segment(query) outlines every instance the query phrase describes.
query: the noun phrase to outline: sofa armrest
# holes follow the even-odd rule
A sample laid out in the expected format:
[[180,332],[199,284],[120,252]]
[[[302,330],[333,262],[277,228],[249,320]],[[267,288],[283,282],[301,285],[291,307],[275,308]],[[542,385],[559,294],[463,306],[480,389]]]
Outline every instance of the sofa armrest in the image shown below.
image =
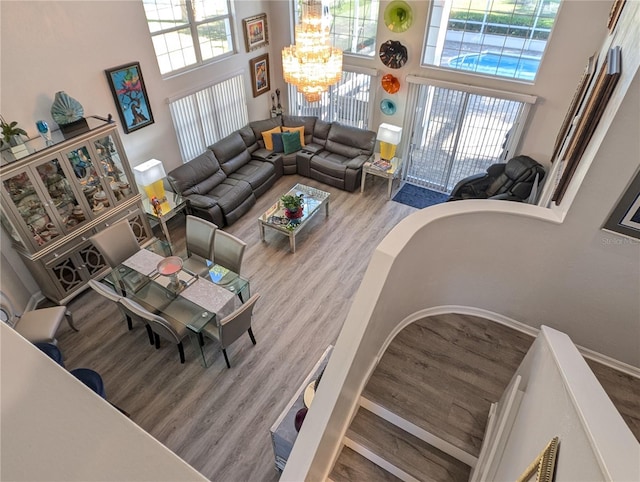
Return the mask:
[[206,209],[216,206],[217,202],[213,199],[199,194],[192,194],[187,196],[187,198],[191,206],[195,208]]
[[351,169],[357,170],[361,168],[365,162],[371,161],[373,157],[374,156],[363,154],[360,155],[350,160],[346,163],[346,166]]

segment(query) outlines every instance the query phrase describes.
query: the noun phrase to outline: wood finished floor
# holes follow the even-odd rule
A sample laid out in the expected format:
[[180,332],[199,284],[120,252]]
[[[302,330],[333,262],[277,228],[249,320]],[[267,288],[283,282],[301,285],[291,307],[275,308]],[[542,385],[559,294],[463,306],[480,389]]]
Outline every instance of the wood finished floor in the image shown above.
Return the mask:
[[[227,369],[215,343],[207,339],[207,353],[213,365],[202,368],[190,343],[185,346],[186,364],[180,365],[177,348],[164,342],[158,351],[149,344],[144,327],[136,324],[130,333],[115,306],[89,290],[69,303],[80,331],[76,333],[61,327],[58,338],[68,368],[88,367],[98,371],[103,377],[109,400],[131,414],[131,419],[211,480],[230,481],[277,481],[269,429],[300,384],[329,344],[334,344],[374,249],[394,225],[416,209],[386,200],[386,184],[369,178],[365,193],[349,193],[297,176],[284,176],[239,222],[225,229],[248,243],[242,274],[250,279],[252,292],[260,292],[263,296],[256,306],[253,327],[258,344],[253,347],[248,336],[241,338],[227,351],[233,368]],[[297,239],[297,253],[289,253],[288,237],[267,230],[264,244],[259,238],[257,218],[284,192],[291,188],[297,181],[331,192],[330,217],[319,212]],[[180,251],[184,245],[184,217],[178,216],[169,222],[173,239]]]
[[[138,324],[129,332],[116,307],[89,290],[69,303],[80,332],[75,334],[64,324],[57,335],[67,368],[89,367],[102,374],[109,400],[131,414],[131,419],[211,480],[230,481],[276,481],[280,475],[275,471],[269,428],[328,345],[334,343],[374,249],[393,226],[416,209],[386,200],[386,182],[369,176],[365,193],[349,193],[297,176],[285,176],[239,221],[225,230],[248,242],[242,273],[251,280],[252,291],[264,295],[256,307],[253,326],[258,345],[253,346],[246,335],[228,349],[232,368],[228,370],[215,342],[207,340],[207,354],[213,366],[202,368],[192,345],[185,345],[187,364],[180,365],[176,347],[165,343],[157,351],[150,345],[144,328]],[[265,243],[259,240],[257,219],[279,195],[293,186],[297,181],[331,192],[331,213],[328,219],[320,212],[297,238],[297,253],[289,253],[287,237],[267,230]],[[184,217],[179,216],[170,221],[172,238],[179,252],[184,246]]]

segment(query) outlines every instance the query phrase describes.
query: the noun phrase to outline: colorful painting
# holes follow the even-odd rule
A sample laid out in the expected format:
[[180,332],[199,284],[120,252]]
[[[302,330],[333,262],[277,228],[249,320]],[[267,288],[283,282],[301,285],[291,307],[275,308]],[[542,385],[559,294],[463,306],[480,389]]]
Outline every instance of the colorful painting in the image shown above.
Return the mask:
[[250,60],[251,75],[252,83],[253,97],[256,97],[270,90],[270,82],[269,65],[268,54],[263,55]]
[[108,80],[117,108],[124,132],[129,133],[153,123],[154,121],[150,106],[141,71],[139,61],[105,70]]
[[603,227],[604,229],[616,232],[632,238],[640,239],[640,171],[639,171],[618,203],[618,204]]
[[258,15],[244,19],[243,20],[244,34],[246,50],[248,52],[259,48],[268,45],[267,15],[263,13]]

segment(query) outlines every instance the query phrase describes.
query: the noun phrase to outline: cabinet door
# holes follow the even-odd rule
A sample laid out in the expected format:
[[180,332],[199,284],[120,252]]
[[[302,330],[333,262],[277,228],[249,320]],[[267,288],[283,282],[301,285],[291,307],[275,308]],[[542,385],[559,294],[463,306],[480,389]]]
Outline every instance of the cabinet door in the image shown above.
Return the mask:
[[102,215],[104,210],[113,206],[115,202],[111,195],[104,176],[97,164],[99,161],[93,160],[93,152],[87,145],[83,144],[74,146],[70,149],[63,151],[62,155],[68,162],[75,176],[75,180],[80,186],[87,203],[90,207],[94,216]]
[[75,181],[70,182],[70,177],[74,175],[62,168],[65,167],[57,157],[37,163],[34,167],[39,176],[43,186],[49,197],[48,201],[55,217],[54,226],[49,227],[49,235],[56,230],[61,230],[66,234],[73,231],[87,222],[89,218],[88,213],[88,209],[85,204],[78,201],[79,195],[75,190]]
[[15,212],[22,223],[32,247],[36,249],[57,238],[61,235],[61,231],[54,221],[55,217],[49,209],[49,200],[39,185],[38,176],[28,168],[10,174],[2,180],[5,197],[8,197],[15,208]]
[[117,203],[127,200],[136,193],[135,181],[130,174],[123,149],[118,140],[111,134],[106,134],[105,136],[92,140],[93,146],[96,153],[100,168],[107,180],[110,193]]

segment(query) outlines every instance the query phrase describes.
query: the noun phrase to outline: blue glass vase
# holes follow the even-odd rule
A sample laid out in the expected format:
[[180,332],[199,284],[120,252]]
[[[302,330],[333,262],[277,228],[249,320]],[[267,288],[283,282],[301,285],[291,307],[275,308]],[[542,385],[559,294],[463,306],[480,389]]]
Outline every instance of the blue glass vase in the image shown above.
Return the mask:
[[49,146],[53,144],[53,141],[51,135],[48,124],[45,120],[39,120],[36,122],[36,126],[38,130],[38,131],[45,141],[46,146]]

